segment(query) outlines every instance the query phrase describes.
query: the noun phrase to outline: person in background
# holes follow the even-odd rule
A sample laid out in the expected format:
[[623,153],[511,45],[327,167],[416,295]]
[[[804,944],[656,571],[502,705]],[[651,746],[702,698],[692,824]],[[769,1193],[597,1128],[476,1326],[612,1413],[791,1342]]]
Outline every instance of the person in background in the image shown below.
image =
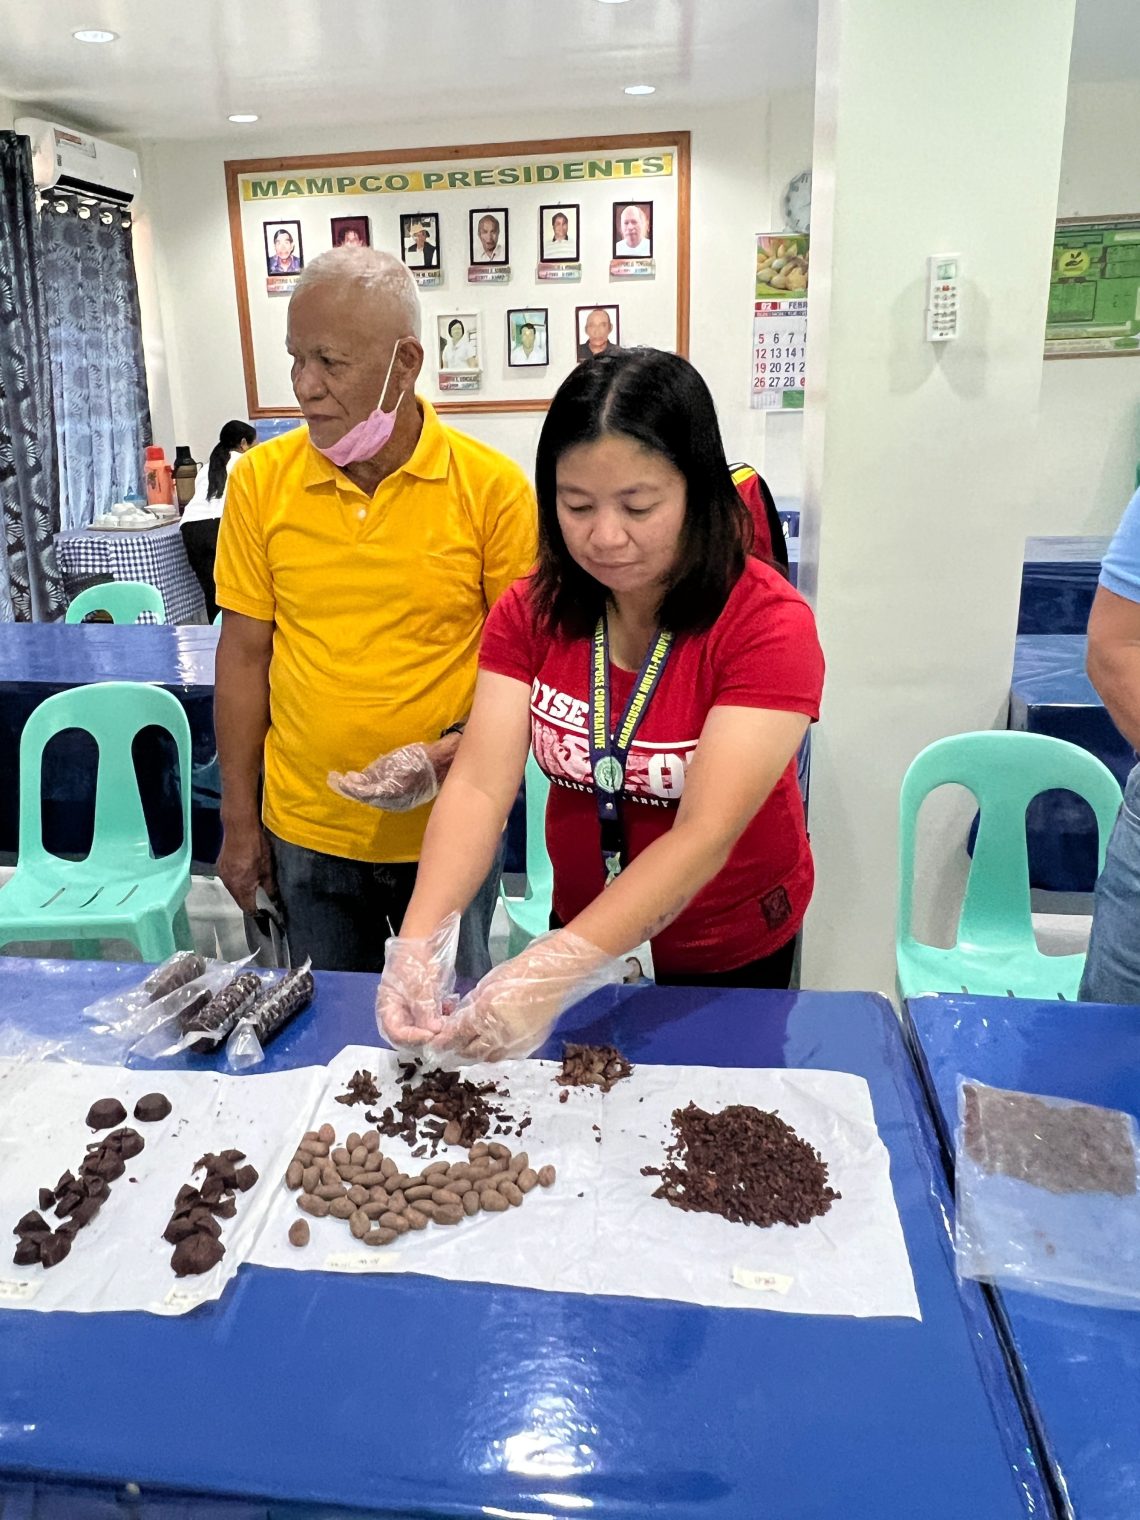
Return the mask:
[[184,510],[180,525],[184,548],[191,567],[202,589],[208,621],[213,622],[218,613],[214,572],[218,537],[228,476],[237,460],[257,441],[256,431],[247,421],[231,420],[224,425],[209,458],[204,492],[201,487],[201,476],[194,496]]
[[[819,713],[824,665],[811,609],[775,568],[750,555],[751,520],[732,483],[711,395],[696,370],[676,354],[637,348],[576,367],[553,399],[540,436],[536,464],[540,549],[537,573],[511,588],[487,619],[475,699],[464,741],[428,826],[416,887],[381,982],[377,1011],[382,1032],[395,1047],[427,1044],[472,1060],[525,1054],[540,1045],[559,1014],[619,957],[642,959],[649,941],[658,982],[786,988],[814,874],[794,760],[803,735]],[[553,931],[489,973],[453,1015],[443,1016],[434,971],[452,916],[463,909],[485,874],[531,749],[551,781],[545,832],[554,875]]]
[[478,368],[479,364],[477,347],[472,338],[466,334],[463,322],[456,317],[449,322],[447,328],[448,338],[441,351],[440,368],[446,371],[460,371]]
[[294,250],[295,246],[293,237],[287,229],[281,228],[275,234],[273,240],[274,254],[268,261],[268,274],[273,275],[300,272],[301,264]]
[[337,241],[337,247],[360,247],[365,246],[363,237],[358,229],[351,227],[340,231]]
[[515,365],[545,365],[547,361],[545,328],[540,337],[536,325],[530,322],[525,322],[518,328],[517,340],[511,347],[510,362]]
[[619,346],[610,341],[610,335],[613,330],[613,323],[609,314],[604,308],[598,307],[589,313],[586,319],[585,326],[586,341],[578,346],[578,362],[605,354],[612,354],[619,351]]
[[438,254],[437,245],[431,242],[429,236],[429,228],[422,222],[417,222],[410,229],[410,239],[405,245],[406,250],[405,261],[409,267],[426,269],[438,267]]
[[544,240],[543,259],[557,261],[565,261],[569,259],[571,251],[569,236],[569,223],[567,213],[557,212],[552,216],[550,235]]
[[620,216],[620,229],[621,235],[615,246],[615,258],[650,257],[652,251],[648,216],[641,206],[632,204],[625,207]]
[[[223,839],[217,872],[239,906],[253,913],[259,886],[279,901],[294,965],[309,957],[317,968],[376,972],[383,963],[385,935],[398,927],[412,891],[430,803],[457,752],[475,686],[479,640],[490,607],[535,560],[536,514],[533,493],[521,469],[494,449],[447,427],[414,388],[423,362],[420,305],[413,276],[392,254],[364,248],[330,250],[310,262],[289,302],[286,339],[294,393],[307,425],[263,443],[236,463],[228,484],[217,558],[218,600],[225,611],[217,654],[215,720],[221,774]],[[497,868],[491,863],[460,937],[460,963],[475,977],[490,966],[487,936],[498,889]]]
[[[1088,623],[1087,672],[1118,730],[1136,750],[1140,750],[1140,493],[1135,492],[1105,556]],[[1090,945],[1078,997],[1085,1001],[1140,1004],[1140,767],[1134,766],[1125,783],[1123,803],[1108,845],[1105,866],[1096,884]]]
[[500,245],[500,221],[494,214],[486,213],[477,224],[478,247],[473,250],[475,263],[504,263],[506,256],[506,249]]

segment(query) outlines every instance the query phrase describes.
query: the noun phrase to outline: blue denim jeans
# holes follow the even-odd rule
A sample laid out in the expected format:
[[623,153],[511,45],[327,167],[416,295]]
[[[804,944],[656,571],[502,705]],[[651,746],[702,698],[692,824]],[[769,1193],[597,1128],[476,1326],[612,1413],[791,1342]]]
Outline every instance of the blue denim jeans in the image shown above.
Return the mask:
[[[378,973],[383,969],[385,940],[398,932],[416,883],[416,863],[367,863],[336,857],[291,844],[269,834],[275,874],[293,966],[311,958],[314,969]],[[502,844],[491,870],[461,921],[456,964],[457,980],[472,983],[490,971],[489,935],[502,872]]]
[[1096,884],[1090,946],[1079,993],[1080,1000],[1140,1005],[1140,764],[1131,770],[1125,786],[1123,803],[1108,844],[1105,866]]

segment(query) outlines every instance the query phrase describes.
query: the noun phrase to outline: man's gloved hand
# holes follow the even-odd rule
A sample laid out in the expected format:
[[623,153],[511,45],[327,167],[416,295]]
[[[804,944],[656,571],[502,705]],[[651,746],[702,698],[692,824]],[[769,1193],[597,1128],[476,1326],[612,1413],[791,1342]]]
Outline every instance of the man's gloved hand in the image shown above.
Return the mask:
[[539,937],[515,958],[492,969],[443,1021],[441,1029],[430,1039],[429,1050],[452,1063],[495,1061],[528,1055],[542,1045],[564,1010],[599,987],[622,979],[623,963],[565,928]]
[[460,919],[458,912],[448,916],[428,939],[415,939],[393,936],[385,944],[385,963],[377,995],[376,1014],[379,1033],[396,1049],[421,1047],[443,1028],[445,1012],[454,1004],[455,961]]
[[421,806],[435,798],[454,758],[458,743],[458,735],[450,735],[431,744],[412,743],[381,756],[362,771],[329,772],[328,785],[343,797],[392,812],[404,812]]

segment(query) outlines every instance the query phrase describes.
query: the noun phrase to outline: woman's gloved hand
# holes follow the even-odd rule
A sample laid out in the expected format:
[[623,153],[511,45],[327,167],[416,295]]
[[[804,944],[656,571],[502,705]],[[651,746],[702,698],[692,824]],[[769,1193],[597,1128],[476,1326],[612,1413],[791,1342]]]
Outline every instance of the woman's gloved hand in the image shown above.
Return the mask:
[[520,955],[492,969],[443,1021],[441,1030],[430,1039],[431,1051],[456,1064],[491,1061],[527,1056],[542,1045],[564,1010],[604,984],[621,981],[623,964],[566,928],[536,938]]
[[444,1028],[445,1014],[454,1004],[455,962],[460,920],[458,912],[448,915],[430,937],[421,940],[392,936],[385,944],[385,963],[377,994],[376,1016],[379,1033],[395,1049],[422,1047]]
[[384,754],[361,771],[329,772],[328,785],[346,799],[363,803],[385,811],[404,812],[422,806],[436,797],[451,765],[458,745],[458,736],[450,735],[432,744],[413,743]]

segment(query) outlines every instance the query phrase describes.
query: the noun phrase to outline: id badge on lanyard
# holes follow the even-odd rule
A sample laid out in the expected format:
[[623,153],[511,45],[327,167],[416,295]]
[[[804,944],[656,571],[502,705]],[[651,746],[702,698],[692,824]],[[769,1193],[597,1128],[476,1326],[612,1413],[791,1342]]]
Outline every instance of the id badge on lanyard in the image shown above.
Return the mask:
[[616,878],[624,865],[624,837],[621,820],[621,800],[629,751],[636,733],[665,669],[674,638],[667,630],[658,634],[644,661],[628,703],[615,731],[611,734],[611,715],[608,628],[604,613],[596,626],[592,649],[590,727],[591,769],[599,823],[606,887]]

